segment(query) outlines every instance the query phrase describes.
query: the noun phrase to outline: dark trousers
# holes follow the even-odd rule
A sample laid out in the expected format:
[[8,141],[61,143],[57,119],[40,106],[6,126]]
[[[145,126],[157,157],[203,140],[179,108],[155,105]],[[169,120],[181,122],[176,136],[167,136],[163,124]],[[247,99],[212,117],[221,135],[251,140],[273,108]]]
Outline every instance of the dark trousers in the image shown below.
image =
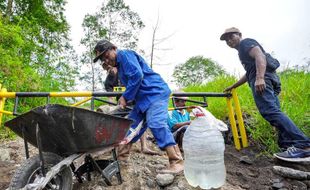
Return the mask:
[[266,89],[262,95],[256,93],[255,88],[255,79],[249,81],[250,86],[253,94],[256,105],[260,113],[263,117],[265,119],[273,126],[277,128],[278,132],[278,143],[279,147],[285,149],[291,146],[294,146],[298,148],[305,148],[310,147],[310,139],[295,125],[291,119],[280,110],[279,100],[277,96],[281,90],[281,86],[279,78],[275,73],[266,73],[265,77]]
[[178,147],[182,149],[182,145],[183,139],[184,134],[188,126],[186,125],[184,126],[183,126],[176,130],[172,131],[173,135],[174,138],[176,142],[176,143],[180,146]]

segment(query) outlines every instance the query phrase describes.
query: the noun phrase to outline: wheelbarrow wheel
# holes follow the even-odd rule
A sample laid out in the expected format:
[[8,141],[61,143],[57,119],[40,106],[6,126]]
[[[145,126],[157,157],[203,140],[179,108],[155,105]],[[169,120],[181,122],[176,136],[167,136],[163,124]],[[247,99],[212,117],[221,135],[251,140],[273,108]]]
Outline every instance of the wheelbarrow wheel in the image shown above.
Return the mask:
[[[26,160],[15,172],[12,178],[9,189],[12,190],[23,188],[24,186],[28,184],[33,183],[41,177],[43,176],[40,165],[40,160],[39,155],[37,155]],[[49,190],[49,189],[62,190],[71,190],[72,188],[72,173],[70,168],[68,167],[67,167],[57,174],[55,176],[46,186],[44,189]],[[45,170],[46,172],[53,166],[60,162],[62,159],[61,157],[53,153],[43,153],[43,155],[45,166]]]

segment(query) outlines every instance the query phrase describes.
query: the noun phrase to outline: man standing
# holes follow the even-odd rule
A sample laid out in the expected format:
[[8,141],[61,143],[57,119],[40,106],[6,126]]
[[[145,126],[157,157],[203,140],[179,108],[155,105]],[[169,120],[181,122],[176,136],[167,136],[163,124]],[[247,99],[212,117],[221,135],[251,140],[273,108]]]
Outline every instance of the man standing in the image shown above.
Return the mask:
[[[135,120],[131,127],[134,130],[142,120],[145,120],[145,124],[138,133],[127,146],[129,151],[132,144],[140,138],[148,127],[151,131],[156,140],[159,147],[165,150],[168,156],[170,165],[167,169],[160,171],[163,173],[178,173],[183,171],[183,159],[179,149],[175,142],[173,137],[167,126],[168,108],[168,104],[169,96],[171,92],[168,86],[161,77],[150,68],[142,57],[132,50],[120,50],[112,43],[106,40],[102,40],[97,43],[94,50],[96,54],[96,58],[94,60],[96,63],[99,59],[105,64],[117,68],[118,75],[121,82],[126,88],[125,92],[122,95],[119,100],[119,105],[125,107],[129,102],[136,101],[133,110],[129,113],[129,118]],[[122,152],[120,152],[120,156],[122,156]]]
[[234,84],[225,89],[224,91],[229,91],[247,82],[251,89],[257,107],[262,116],[273,126],[275,126],[278,130],[278,143],[279,147],[287,150],[283,152],[275,154],[276,157],[284,160],[309,159],[310,155],[310,139],[292,122],[290,118],[281,111],[279,101],[277,96],[281,90],[280,80],[275,71],[279,64],[277,60],[273,58],[270,54],[266,53],[260,44],[256,40],[247,38],[242,40],[242,35],[239,29],[233,27],[225,30],[225,32],[221,35],[220,40],[225,40],[228,46],[237,50],[239,55],[239,58],[246,71],[246,74]]

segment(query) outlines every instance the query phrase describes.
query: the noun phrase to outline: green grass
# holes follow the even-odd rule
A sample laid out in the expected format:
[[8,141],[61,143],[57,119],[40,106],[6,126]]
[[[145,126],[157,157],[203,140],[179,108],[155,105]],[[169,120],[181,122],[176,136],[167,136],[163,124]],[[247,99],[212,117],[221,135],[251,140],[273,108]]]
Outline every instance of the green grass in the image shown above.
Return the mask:
[[[310,135],[310,92],[309,88],[310,84],[310,73],[308,73],[303,71],[287,70],[279,74],[282,84],[282,91],[279,97],[282,111],[287,114],[300,129],[308,136]],[[278,148],[276,140],[277,131],[266,122],[259,113],[255,105],[250,89],[247,84],[247,83],[237,88],[237,92],[243,114],[250,117],[244,118],[249,137],[264,146],[266,151],[270,153],[278,151]],[[237,79],[231,76],[221,76],[204,85],[196,86],[189,86],[183,90],[187,92],[221,92],[228,86],[237,81]],[[208,110],[220,119],[227,120],[228,114],[227,106],[225,98],[208,98],[208,103],[209,105]]]
[[281,107],[289,116],[301,130],[305,132],[307,136],[310,136],[310,79],[310,73],[302,72],[298,72],[293,70],[289,70],[284,72],[280,75],[282,83],[282,88],[283,90],[280,96],[281,102]]

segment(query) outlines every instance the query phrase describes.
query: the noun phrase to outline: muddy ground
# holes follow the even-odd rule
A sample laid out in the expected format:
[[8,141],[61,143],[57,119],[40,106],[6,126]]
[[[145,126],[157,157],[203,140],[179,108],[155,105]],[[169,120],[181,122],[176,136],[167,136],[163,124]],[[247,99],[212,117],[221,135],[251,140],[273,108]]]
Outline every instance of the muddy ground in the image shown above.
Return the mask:
[[[276,174],[272,171],[272,167],[276,165],[283,165],[304,171],[310,172],[310,164],[306,164],[298,165],[285,163],[263,155],[258,151],[256,147],[252,145],[248,148],[238,151],[230,144],[226,144],[225,157],[225,162],[227,173],[226,184],[220,189],[225,190],[236,190],[247,189],[254,190],[275,189],[310,190],[310,180],[296,180],[282,177]],[[111,187],[104,187],[101,178],[95,176],[92,181],[81,184],[74,180],[73,190],[88,190],[92,189],[99,190],[105,189],[122,190],[140,190],[156,189],[177,190],[198,189],[189,186],[183,174],[174,177],[173,181],[170,185],[164,186],[159,186],[156,179],[157,174],[156,170],[162,168],[168,164],[168,160],[164,152],[160,151],[150,140],[148,143],[152,149],[163,154],[160,156],[153,156],[140,153],[140,143],[135,144],[128,163],[121,162],[121,171],[123,182],[121,185],[117,185],[117,179],[113,181],[114,185]],[[4,190],[8,188],[12,176],[15,170],[24,159],[24,149],[22,139],[18,138],[17,140],[6,142],[1,142],[0,150],[2,155],[9,154],[8,158],[0,160],[0,190]],[[31,155],[36,154],[37,150],[31,147]],[[109,154],[104,157],[110,157]]]

